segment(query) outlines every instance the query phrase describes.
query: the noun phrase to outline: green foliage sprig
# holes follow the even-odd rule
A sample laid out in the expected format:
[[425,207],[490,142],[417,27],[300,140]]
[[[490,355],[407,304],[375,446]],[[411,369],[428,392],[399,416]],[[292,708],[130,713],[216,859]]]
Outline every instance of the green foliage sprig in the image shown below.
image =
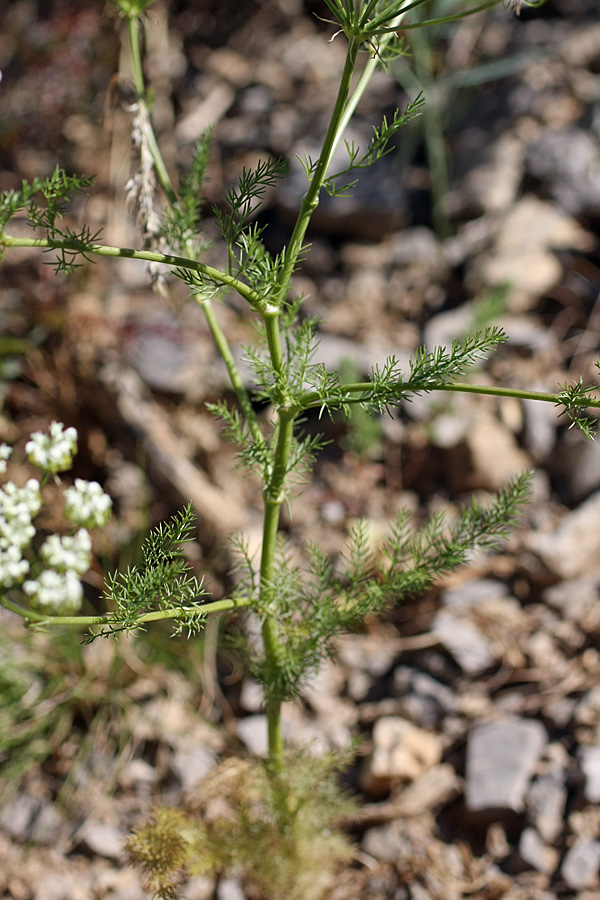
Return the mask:
[[109,620],[99,628],[92,630],[87,639],[88,643],[99,636],[144,630],[142,615],[158,609],[170,611],[176,614],[173,634],[187,633],[188,637],[198,633],[204,625],[205,617],[200,598],[207,595],[202,583],[191,573],[189,564],[185,557],[182,546],[195,540],[195,514],[189,503],[180,513],[153,529],[142,544],[140,553],[141,559],[137,565],[124,572],[115,572],[107,576],[104,595],[107,606],[114,611]]
[[354,527],[341,557],[336,565],[316,544],[308,544],[305,565],[298,564],[286,540],[279,539],[274,579],[269,598],[277,607],[273,609],[262,606],[259,579],[251,561],[245,554],[244,594],[254,596],[250,606],[262,621],[273,612],[278,619],[280,645],[282,649],[275,674],[263,651],[239,633],[236,644],[253,676],[263,686],[266,696],[283,701],[296,697],[318,670],[323,660],[333,655],[335,638],[355,627],[369,617],[379,615],[387,608],[424,591],[439,577],[465,563],[476,549],[494,549],[515,524],[528,495],[532,473],[523,473],[484,505],[473,501],[450,526],[442,513],[437,513],[421,530],[416,530],[406,510],[401,510],[389,531],[374,548],[369,538],[368,522],[363,521]]

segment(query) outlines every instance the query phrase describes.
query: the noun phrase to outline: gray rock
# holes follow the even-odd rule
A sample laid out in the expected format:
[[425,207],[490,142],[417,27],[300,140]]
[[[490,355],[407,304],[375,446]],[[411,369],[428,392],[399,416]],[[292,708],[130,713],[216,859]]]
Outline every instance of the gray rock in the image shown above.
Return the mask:
[[77,837],[82,846],[95,855],[108,859],[115,860],[122,859],[124,852],[124,836],[117,827],[93,820],[89,820],[78,833]]
[[188,880],[186,884],[179,888],[179,894],[180,900],[214,900],[215,896],[215,882],[214,878],[203,876],[195,876]]
[[119,777],[119,783],[121,787],[128,789],[132,789],[139,793],[147,793],[158,780],[159,776],[157,769],[145,760],[141,759],[132,759],[124,768]]
[[210,749],[198,746],[179,750],[174,755],[171,764],[172,768],[186,791],[192,789],[216,764],[216,756]]
[[391,696],[403,698],[403,711],[411,720],[422,726],[436,726],[445,715],[454,711],[455,707],[455,695],[447,686],[427,674],[406,666],[399,666],[394,669],[391,691]]
[[96,885],[92,888],[90,881],[82,874],[81,870],[75,872],[66,870],[62,872],[52,870],[38,878],[33,889],[32,900],[89,900],[95,891]]
[[416,881],[411,884],[410,889],[410,894],[411,900],[432,900],[432,895],[420,882],[416,882]]
[[[406,218],[406,194],[388,157],[379,162],[376,175],[371,168],[364,169],[350,196],[342,203],[324,192],[312,220],[316,228],[325,233],[344,233],[365,240],[379,240],[385,235],[397,230]],[[291,173],[281,184],[277,195],[284,215],[296,215],[297,206],[306,189],[306,173],[299,160],[304,159],[306,152],[315,160],[319,153],[317,145],[312,146],[304,137],[302,141],[290,150]],[[354,123],[346,133],[345,138],[360,147],[366,147],[371,139],[368,130]],[[332,160],[331,171],[340,171],[346,168],[348,159],[347,151],[342,144],[335,152]],[[343,177],[338,184],[345,183]]]
[[600,209],[600,171],[597,164],[597,139],[590,133],[580,128],[568,128],[561,130],[545,130],[541,137],[530,146],[527,161],[528,167],[535,177],[543,181],[550,193],[559,203],[562,208],[573,215],[579,215],[590,212],[595,213]]
[[569,887],[574,890],[580,890],[596,884],[600,865],[600,841],[582,838],[578,838],[568,851],[563,861],[560,872]]
[[558,862],[558,854],[556,850],[545,843],[537,830],[533,828],[529,827],[524,829],[521,835],[519,843],[519,853],[522,859],[525,863],[538,871],[549,875],[555,870]]
[[528,783],[534,773],[547,739],[546,731],[539,722],[510,716],[503,719],[478,726],[469,734],[467,746],[466,777],[465,791],[467,808],[472,811],[511,810],[518,812],[523,811]]
[[455,611],[478,606],[488,600],[502,598],[508,596],[508,590],[505,584],[490,578],[482,578],[466,582],[457,587],[444,590],[441,595],[441,600],[444,606]]
[[39,814],[35,819],[31,832],[31,839],[37,844],[41,844],[47,846],[56,846],[59,835],[65,823],[65,819],[58,811],[55,805],[48,803],[42,807]]
[[393,782],[402,781],[413,781],[441,761],[442,745],[440,736],[419,728],[398,716],[384,716],[376,721],[373,731],[373,748],[369,756],[365,759],[361,777],[361,784],[366,793],[373,794],[389,790]]
[[536,779],[528,792],[527,799],[528,818],[545,841],[551,843],[557,839],[563,830],[564,826],[564,815],[567,798],[566,775],[564,768],[555,765],[549,772]]
[[542,596],[545,603],[560,612],[561,616],[572,621],[581,621],[588,611],[598,603],[599,581],[598,575],[564,581],[545,590]]
[[600,551],[600,492],[596,492],[575,510],[567,514],[553,534],[544,534],[537,532],[531,532],[526,537],[527,546],[540,556],[548,567],[564,579],[573,579],[588,575],[593,577],[597,575],[597,562]]
[[432,629],[433,633],[444,647],[454,658],[464,672],[472,676],[479,675],[495,664],[495,657],[485,636],[471,623],[460,618],[447,610],[442,610],[436,615]]
[[240,695],[240,705],[245,711],[253,713],[258,713],[264,708],[264,690],[262,686],[252,678],[245,678],[242,685],[242,689]]
[[375,859],[393,864],[404,857],[409,849],[406,836],[400,833],[399,824],[396,820],[384,825],[370,828],[365,832],[362,840],[361,849]]
[[213,878],[204,876],[195,876],[187,881],[187,883],[180,888],[179,893],[180,900],[214,900],[215,894],[215,882]]
[[252,753],[257,756],[266,756],[268,751],[267,730],[267,720],[265,714],[254,714],[239,720],[236,725],[236,728],[238,736]]
[[596,746],[587,746],[580,749],[579,754],[581,769],[585,777],[585,782],[584,793],[587,800],[591,803],[596,804],[600,803],[600,747]]
[[220,881],[217,889],[216,896],[217,900],[245,900],[245,895],[239,881],[233,878],[227,878]]
[[6,832],[9,836],[20,842],[30,841],[36,818],[42,808],[40,800],[24,792],[20,792],[0,811],[0,828]]
[[[112,867],[107,868],[94,867],[93,874],[89,873],[93,884],[90,888],[86,898],[88,900],[91,896],[113,900],[148,900],[148,893],[144,890],[140,873],[129,867]],[[206,894],[204,898],[196,897],[182,896],[182,900],[210,900],[210,895]],[[70,895],[68,900],[75,900],[74,895]],[[78,877],[76,872],[73,877]]]

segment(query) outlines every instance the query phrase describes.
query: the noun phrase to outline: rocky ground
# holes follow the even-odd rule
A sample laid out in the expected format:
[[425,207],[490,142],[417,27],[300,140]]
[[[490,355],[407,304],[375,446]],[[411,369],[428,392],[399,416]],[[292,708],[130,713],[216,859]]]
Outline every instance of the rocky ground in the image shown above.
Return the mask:
[[[297,499],[285,527],[298,545],[307,537],[336,554],[351,522],[368,516],[376,539],[402,505],[420,517],[442,507],[449,515],[474,493],[482,499],[524,468],[535,468],[533,491],[520,528],[498,554],[481,556],[427,593],[339,641],[339,661],[324,668],[301,702],[285,709],[289,741],[342,748],[357,734],[364,739],[347,782],[362,806],[353,834],[357,849],[328,900],[550,900],[598,897],[600,860],[600,451],[546,405],[461,395],[417,399],[397,416],[380,422],[324,423],[334,443],[319,457],[314,478]],[[365,174],[351,200],[322,204],[311,233],[312,250],[295,283],[310,313],[321,316],[319,357],[330,367],[349,364],[359,376],[394,352],[402,360],[424,342],[430,349],[489,322],[502,325],[512,338],[477,375],[490,383],[549,391],[574,378],[596,383],[600,308],[600,27],[596,0],[550,0],[544,9],[515,14],[502,8],[437,32],[413,51],[430,112],[403,133],[399,151]],[[160,630],[142,640],[80,647],[76,637],[23,636],[18,622],[2,616],[1,730],[0,887],[2,900],[136,900],[145,896],[137,874],[123,865],[123,838],[155,801],[177,802],[222,755],[266,749],[261,691],[215,651],[219,628],[211,625],[201,647],[169,642]],[[259,540],[260,498],[204,407],[227,389],[200,312],[173,286],[169,305],[148,290],[145,269],[132,261],[98,262],[66,278],[41,265],[39,255],[12,251],[0,268],[1,439],[14,443],[55,417],[79,429],[81,448],[76,474],[101,480],[115,498],[117,513],[104,554],[126,565],[142,532],[192,499],[199,514],[199,566],[217,597],[228,591],[228,535],[243,530],[251,545]],[[249,0],[245,4],[172,1],[148,16],[148,71],[156,88],[155,119],[170,167],[188,161],[191,143],[215,122],[215,146],[207,189],[210,206],[241,169],[268,153],[289,157],[318,146],[345,50],[318,2]],[[137,245],[121,196],[129,171],[128,94],[112,77],[119,64],[115,16],[100,4],[12,2],[0,12],[0,189],[52,170],[56,164],[98,176],[93,194],[76,212],[102,231],[106,243]],[[349,137],[368,141],[371,125],[419,90],[407,65],[377,76]],[[268,201],[262,216],[274,250],[286,240],[303,183],[297,171]],[[241,881],[195,879],[183,888],[186,900],[244,900]],[[234,300],[219,311],[239,355],[253,332]],[[451,161],[447,185],[427,168],[427,147],[440,149],[440,137]]]

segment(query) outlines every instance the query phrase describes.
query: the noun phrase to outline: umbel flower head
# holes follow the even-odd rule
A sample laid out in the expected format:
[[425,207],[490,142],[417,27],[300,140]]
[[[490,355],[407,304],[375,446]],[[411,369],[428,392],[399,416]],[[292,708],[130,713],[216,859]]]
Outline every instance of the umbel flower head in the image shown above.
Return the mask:
[[91,538],[88,532],[82,528],[75,536],[61,536],[54,534],[49,536],[40,549],[40,554],[48,566],[58,572],[66,572],[70,570],[81,576],[87,572],[91,563],[91,553],[92,545]]
[[6,473],[7,467],[7,462],[12,452],[12,448],[5,443],[0,443],[0,474]]
[[65,491],[65,515],[73,523],[90,529],[103,526],[108,520],[111,514],[112,501],[97,482],[90,482],[80,479],[75,479],[74,485]]
[[46,472],[55,473],[71,468],[73,459],[77,452],[77,430],[72,427],[66,428],[62,423],[54,421],[50,424],[49,434],[38,432],[33,433],[25,448],[28,459],[35,466]]
[[[81,577],[89,570],[92,559],[92,542],[88,529],[104,525],[110,516],[112,501],[97,483],[78,480],[65,493],[66,517],[80,529],[73,535],[50,534],[42,543],[37,556],[33,556],[31,546],[37,531],[33,522],[42,505],[40,481],[32,477],[22,488],[9,481],[0,490],[0,589],[10,590],[23,582],[22,590],[31,607],[47,615],[72,615],[79,610],[83,596]],[[52,422],[48,433],[34,432],[26,445],[28,460],[47,473],[55,474],[71,467],[77,450],[77,431],[58,422]],[[0,474],[4,473],[12,450],[7,444],[0,444]]]
[[23,586],[23,591],[27,596],[33,608],[51,615],[72,615],[80,609],[83,592],[82,586],[77,573],[71,570],[60,572],[50,569],[46,569],[39,575],[38,579],[26,581]]

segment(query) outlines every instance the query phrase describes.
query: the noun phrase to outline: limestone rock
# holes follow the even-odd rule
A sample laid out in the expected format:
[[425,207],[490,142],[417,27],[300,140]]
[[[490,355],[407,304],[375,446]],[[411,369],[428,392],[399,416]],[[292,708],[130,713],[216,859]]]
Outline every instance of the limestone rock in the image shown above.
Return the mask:
[[598,872],[600,865],[600,841],[583,838],[579,838],[569,849],[563,861],[561,868],[561,874],[571,889],[580,890],[595,885],[598,879]]
[[600,747],[596,746],[587,746],[580,749],[580,765],[586,780],[584,790],[585,797],[590,803],[597,804],[600,802]]
[[497,810],[512,810],[519,813],[523,810],[528,783],[534,773],[547,739],[544,727],[538,721],[509,717],[481,725],[473,729],[468,738],[465,791],[467,808],[474,812]]
[[434,621],[432,631],[439,641],[451,654],[464,672],[473,676],[480,674],[490,668],[495,663],[495,657],[485,636],[471,623],[447,610],[441,610],[437,615]]
[[372,752],[366,760],[361,779],[363,788],[368,793],[379,793],[388,791],[394,781],[413,781],[440,761],[442,752],[442,744],[439,736],[417,727],[401,717],[387,716],[379,719],[373,728],[373,745]]

